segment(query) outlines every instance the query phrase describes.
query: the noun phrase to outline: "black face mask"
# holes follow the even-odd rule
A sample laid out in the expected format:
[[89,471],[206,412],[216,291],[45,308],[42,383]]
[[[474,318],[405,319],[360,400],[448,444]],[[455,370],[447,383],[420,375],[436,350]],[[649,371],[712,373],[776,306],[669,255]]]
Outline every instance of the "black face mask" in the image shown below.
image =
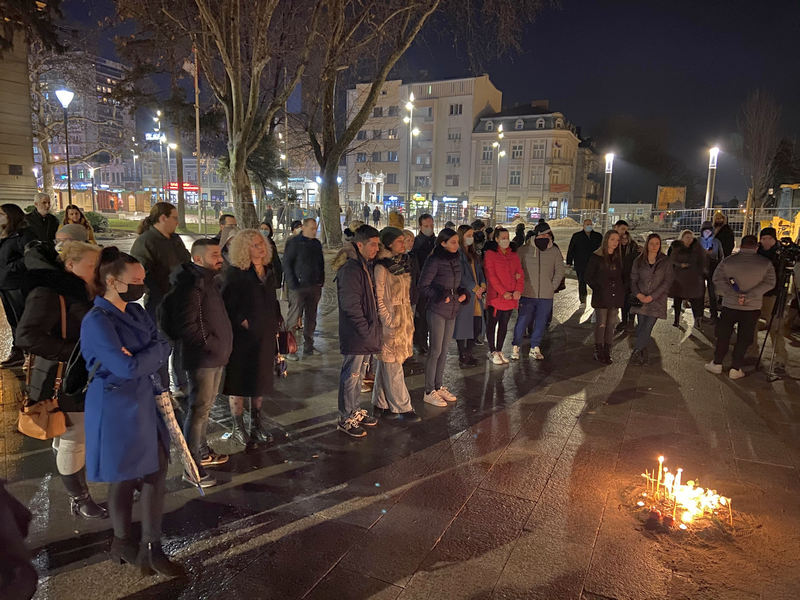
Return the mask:
[[142,298],[145,292],[145,284],[131,284],[127,284],[128,288],[125,292],[118,293],[121,299],[125,302],[135,302]]
[[539,250],[546,250],[549,244],[549,239],[543,238],[535,238],[534,243]]

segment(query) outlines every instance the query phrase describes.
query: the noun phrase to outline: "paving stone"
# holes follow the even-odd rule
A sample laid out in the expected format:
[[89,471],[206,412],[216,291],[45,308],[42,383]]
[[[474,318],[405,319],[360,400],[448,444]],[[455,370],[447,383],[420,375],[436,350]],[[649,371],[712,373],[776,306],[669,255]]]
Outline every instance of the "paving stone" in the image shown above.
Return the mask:
[[404,589],[371,577],[367,577],[356,571],[349,570],[337,565],[303,598],[307,600],[328,600],[332,599],[341,600],[396,600]]

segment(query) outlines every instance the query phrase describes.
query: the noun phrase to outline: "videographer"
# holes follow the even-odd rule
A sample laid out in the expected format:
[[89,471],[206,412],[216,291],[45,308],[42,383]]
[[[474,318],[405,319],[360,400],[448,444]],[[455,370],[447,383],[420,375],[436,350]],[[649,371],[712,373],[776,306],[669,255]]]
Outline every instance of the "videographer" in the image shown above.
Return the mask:
[[[760,240],[757,254],[771,260],[776,276],[776,284],[774,288],[764,294],[760,318],[765,320],[767,326],[771,326],[768,332],[775,349],[776,362],[774,368],[776,372],[783,372],[788,359],[781,324],[782,319],[775,319],[770,323],[783,280],[783,258],[781,250],[781,246],[778,242],[776,229],[772,227],[766,227],[760,231]],[[752,353],[759,356],[758,327],[754,336]]]
[[717,336],[714,359],[705,365],[706,370],[715,374],[721,374],[723,360],[728,351],[734,326],[737,325],[737,336],[729,377],[734,380],[746,376],[742,368],[746,351],[752,342],[761,311],[763,295],[774,288],[776,284],[775,270],[768,258],[757,255],[758,241],[754,235],[747,235],[742,238],[739,252],[725,258],[716,269],[713,279],[717,292],[722,295],[722,313],[717,325],[716,332]]

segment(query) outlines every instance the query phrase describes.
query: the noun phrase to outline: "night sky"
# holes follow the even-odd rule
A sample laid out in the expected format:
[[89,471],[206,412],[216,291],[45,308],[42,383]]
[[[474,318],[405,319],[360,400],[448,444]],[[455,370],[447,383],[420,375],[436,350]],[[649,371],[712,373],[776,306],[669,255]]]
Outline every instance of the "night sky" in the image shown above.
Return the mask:
[[[525,33],[522,52],[489,64],[486,70],[503,95],[504,108],[548,97],[552,109],[561,111],[587,135],[610,140],[599,151],[614,150],[612,120],[622,117],[653,134],[665,151],[704,178],[708,147],[718,143],[721,148],[717,180],[717,199],[745,198],[747,187],[735,154],[738,110],[749,92],[759,88],[770,92],[783,107],[781,133],[794,139],[800,132],[800,69],[797,64],[800,29],[800,0],[768,0],[762,3],[740,0],[655,1],[651,0],[561,0],[559,8],[547,9]],[[442,36],[416,44],[405,59],[404,72],[427,72],[431,78],[452,78],[470,75],[467,63]],[[620,156],[615,166],[614,201],[655,200],[657,179]],[[91,25],[114,9],[111,0],[66,0],[64,9],[68,17]],[[106,42],[103,46],[113,56],[113,46]]]

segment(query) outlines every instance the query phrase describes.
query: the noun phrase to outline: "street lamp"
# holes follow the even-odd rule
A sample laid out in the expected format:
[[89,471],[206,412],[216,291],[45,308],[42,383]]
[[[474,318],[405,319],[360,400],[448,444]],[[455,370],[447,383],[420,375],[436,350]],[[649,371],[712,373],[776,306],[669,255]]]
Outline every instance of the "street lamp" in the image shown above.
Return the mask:
[[94,174],[98,167],[88,166],[90,174],[91,189],[92,211],[96,211],[95,188],[95,179]]
[[133,156],[133,178],[134,182],[138,180],[138,175],[136,167],[136,160],[140,157],[135,153],[131,156]]
[[72,205],[71,186],[70,160],[69,153],[68,124],[68,107],[74,97],[74,93],[66,89],[58,89],[55,93],[63,108],[64,114],[65,144],[67,168],[68,190],[68,203]]
[[161,189],[159,193],[159,201],[165,200],[164,195],[165,188],[164,181],[163,158],[163,146],[166,141],[166,137],[163,133],[159,138],[159,157],[160,155],[159,163],[160,171]]
[[418,136],[420,132],[419,129],[413,127],[414,95],[412,91],[409,95],[409,99],[405,105],[405,108],[409,114],[403,118],[403,122],[408,125],[408,139],[406,195],[405,202],[405,213],[407,220],[410,216],[411,186],[411,167],[413,148],[413,137]]
[[603,211],[602,220],[603,234],[608,228],[608,216],[610,208],[611,188],[613,169],[613,163],[615,156],[612,152],[605,155],[605,166],[604,189]]
[[718,155],[721,150],[716,146],[709,149],[709,160],[707,185],[703,215],[703,221],[710,219],[710,214],[712,210],[716,176]]
[[[169,184],[171,177],[171,167],[170,150],[175,151],[177,148],[177,144],[173,142],[167,145],[167,179]],[[177,163],[176,166],[176,183],[178,178],[177,175]]]
[[499,178],[499,172],[500,158],[505,156],[506,152],[499,149],[500,145],[499,141],[497,142],[493,142],[492,146],[496,149],[497,153],[495,187],[491,218],[494,225],[497,226],[497,219],[496,214],[498,194]]

